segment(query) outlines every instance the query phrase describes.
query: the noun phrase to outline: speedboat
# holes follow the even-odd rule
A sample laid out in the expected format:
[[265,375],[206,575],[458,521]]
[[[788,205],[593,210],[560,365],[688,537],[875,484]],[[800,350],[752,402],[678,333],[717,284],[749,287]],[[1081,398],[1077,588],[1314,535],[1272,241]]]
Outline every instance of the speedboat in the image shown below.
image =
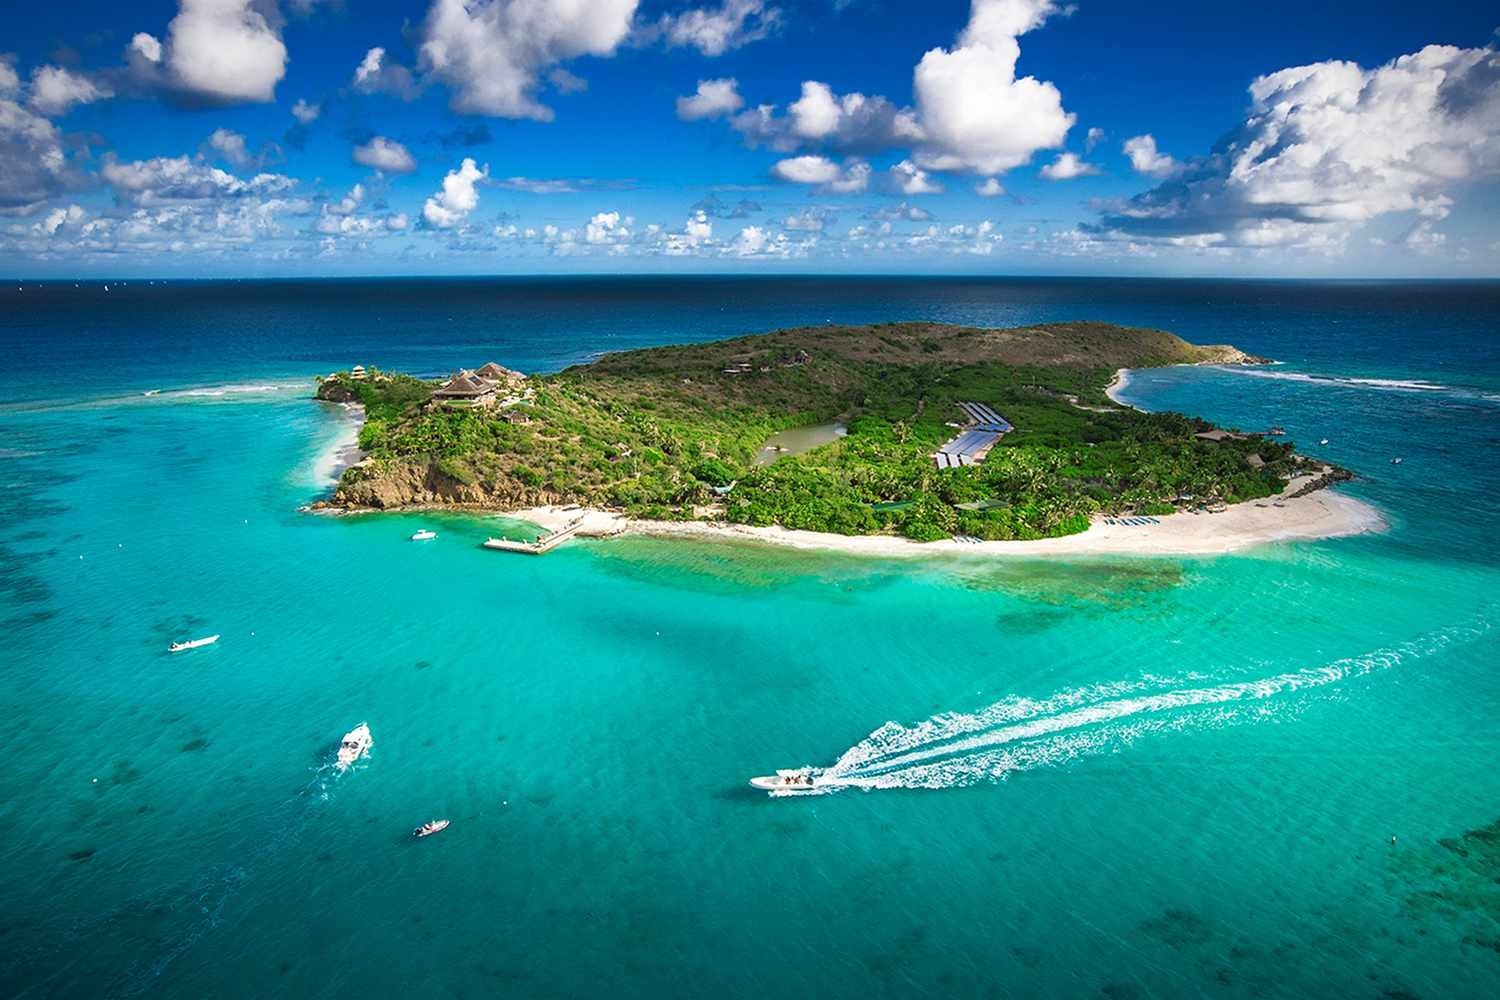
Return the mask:
[[437,535],[436,532],[426,529],[421,529],[410,536],[410,541],[424,541],[436,539]]
[[362,723],[342,738],[337,756],[337,765],[340,770],[346,769],[357,760],[367,756],[373,741],[371,733],[367,723]]
[[780,795],[809,794],[821,788],[818,781],[822,771],[806,767],[797,769],[778,769],[774,775],[753,777],[749,782],[752,787]]
[[440,819],[427,822],[413,830],[413,836],[416,838],[424,838],[430,836],[447,828],[450,824],[450,820],[446,819]]
[[169,647],[169,652],[176,652],[214,644],[221,638],[220,634],[214,634],[214,635],[192,640],[180,642],[173,642]]

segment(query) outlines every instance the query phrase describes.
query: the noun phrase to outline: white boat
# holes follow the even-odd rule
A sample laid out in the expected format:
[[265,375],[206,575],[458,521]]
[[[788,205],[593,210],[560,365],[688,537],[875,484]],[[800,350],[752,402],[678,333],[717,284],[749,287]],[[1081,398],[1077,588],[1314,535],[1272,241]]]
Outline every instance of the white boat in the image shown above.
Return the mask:
[[1403,459],[1400,457],[1395,457],[1391,459],[1391,464],[1398,465],[1402,463]]
[[427,822],[413,830],[413,836],[417,838],[424,838],[446,829],[450,824],[449,819],[440,819]]
[[1319,440],[1319,444],[1325,446],[1329,444],[1329,439],[1325,438]]
[[373,744],[372,736],[367,723],[362,723],[342,737],[337,757],[337,765],[340,770],[346,769],[357,760],[367,756],[370,748]]
[[220,634],[214,634],[214,635],[192,640],[180,642],[173,642],[169,647],[169,652],[175,652],[202,647],[216,643],[221,638]]
[[827,783],[820,785],[821,770],[805,767],[797,769],[778,769],[774,775],[752,777],[749,782],[752,787],[780,795],[809,794],[827,787]]
[[421,529],[409,536],[411,541],[425,541],[435,539],[437,536],[436,532],[426,529]]

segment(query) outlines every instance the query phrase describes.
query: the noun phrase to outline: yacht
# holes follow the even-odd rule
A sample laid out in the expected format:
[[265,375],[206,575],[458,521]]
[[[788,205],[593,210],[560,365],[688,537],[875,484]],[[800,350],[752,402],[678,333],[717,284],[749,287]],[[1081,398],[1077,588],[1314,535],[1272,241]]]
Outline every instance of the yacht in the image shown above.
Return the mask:
[[749,783],[752,787],[780,795],[801,794],[810,794],[819,789],[818,778],[822,775],[820,770],[805,767],[797,769],[778,769],[774,775],[752,777]]
[[346,769],[357,760],[367,756],[370,748],[374,743],[367,723],[362,723],[342,738],[337,756],[337,765],[340,770]]
[[170,643],[169,652],[175,652],[202,647],[216,643],[221,638],[220,634],[213,635],[188,641]]
[[439,819],[427,822],[413,830],[413,836],[417,838],[424,838],[430,836],[447,828],[450,824],[449,819]]
[[436,532],[426,529],[421,529],[409,536],[411,541],[425,541],[435,539],[437,536]]

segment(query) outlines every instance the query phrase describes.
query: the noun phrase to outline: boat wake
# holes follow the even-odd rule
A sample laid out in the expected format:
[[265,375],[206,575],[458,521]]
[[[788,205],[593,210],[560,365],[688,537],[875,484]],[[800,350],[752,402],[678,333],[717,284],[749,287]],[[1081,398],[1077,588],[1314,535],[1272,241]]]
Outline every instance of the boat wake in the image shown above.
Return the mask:
[[1066,691],[1044,699],[1008,698],[975,713],[945,713],[912,725],[887,722],[818,773],[816,793],[828,793],[846,788],[949,788],[1003,780],[1011,773],[1060,764],[1088,755],[1120,749],[1145,736],[1202,727],[1250,722],[1305,705],[1304,694],[1416,660],[1478,637],[1489,630],[1488,615],[1399,645],[1313,667],[1257,679],[1213,683],[1203,674],[1174,679],[1151,677]]

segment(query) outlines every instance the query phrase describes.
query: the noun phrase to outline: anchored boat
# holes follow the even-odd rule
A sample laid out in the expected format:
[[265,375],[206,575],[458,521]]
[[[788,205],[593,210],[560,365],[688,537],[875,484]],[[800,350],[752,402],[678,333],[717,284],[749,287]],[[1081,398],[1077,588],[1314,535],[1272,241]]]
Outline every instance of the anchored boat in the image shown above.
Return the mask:
[[169,647],[169,652],[176,652],[214,644],[221,638],[220,634],[214,634],[214,635],[192,640],[180,642],[173,642]]
[[416,838],[424,838],[446,829],[450,824],[449,819],[440,819],[427,822],[413,830],[413,836]]
[[426,529],[421,529],[409,536],[411,541],[425,541],[435,539],[437,536],[436,532]]

